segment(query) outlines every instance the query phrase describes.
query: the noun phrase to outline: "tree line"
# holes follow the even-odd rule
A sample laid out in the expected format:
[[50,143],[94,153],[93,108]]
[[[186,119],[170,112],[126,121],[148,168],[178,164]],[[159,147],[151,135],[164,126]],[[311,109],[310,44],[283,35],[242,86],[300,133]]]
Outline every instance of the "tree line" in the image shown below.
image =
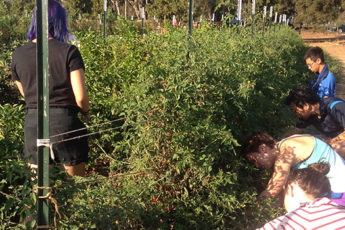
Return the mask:
[[[273,7],[273,11],[281,14],[285,14],[289,17],[294,17],[295,23],[314,24],[323,24],[329,22],[333,22],[339,18],[345,10],[345,0],[256,0],[256,14],[263,14],[263,6]],[[159,21],[171,20],[174,14],[177,20],[187,22],[188,18],[189,0],[107,0],[107,8],[109,12],[117,17],[121,17],[129,19],[140,19],[143,5],[145,10],[145,18],[150,20],[155,19]],[[202,18],[205,20],[213,18],[217,21],[224,17],[234,17],[237,13],[238,0],[193,0],[194,3],[193,12],[195,20]],[[96,18],[103,13],[104,0],[91,0],[87,1],[81,0],[59,0],[67,10],[71,19],[76,20],[81,17],[86,18]],[[11,13],[23,15],[23,12],[31,12],[35,4],[35,0],[4,0],[11,9]],[[249,18],[251,14],[253,0],[242,0],[242,18]]]

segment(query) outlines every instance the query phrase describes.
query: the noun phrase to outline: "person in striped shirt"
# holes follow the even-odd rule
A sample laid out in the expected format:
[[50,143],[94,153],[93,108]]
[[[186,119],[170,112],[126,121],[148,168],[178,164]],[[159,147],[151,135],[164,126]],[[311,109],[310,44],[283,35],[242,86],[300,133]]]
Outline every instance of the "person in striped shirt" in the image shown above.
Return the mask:
[[277,230],[281,229],[288,230],[296,230],[303,229],[307,230],[316,229],[322,230],[345,229],[345,208],[331,201],[329,198],[325,197],[331,193],[331,186],[327,177],[325,176],[328,172],[330,167],[325,163],[310,164],[308,168],[292,170],[288,178],[285,189],[284,206],[288,213],[269,222],[258,230]]

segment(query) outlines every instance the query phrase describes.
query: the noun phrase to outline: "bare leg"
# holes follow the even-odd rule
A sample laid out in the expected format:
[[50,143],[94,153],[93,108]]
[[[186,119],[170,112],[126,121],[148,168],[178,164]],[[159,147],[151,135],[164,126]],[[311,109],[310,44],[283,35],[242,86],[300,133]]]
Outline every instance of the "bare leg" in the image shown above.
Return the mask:
[[330,143],[331,147],[341,156],[345,159],[345,140],[337,140],[339,141],[334,141]]
[[83,176],[81,177],[85,176],[85,166],[86,166],[85,162],[83,162],[77,165],[71,166],[67,166],[65,165],[63,166],[66,171],[69,175],[73,177],[74,176]]

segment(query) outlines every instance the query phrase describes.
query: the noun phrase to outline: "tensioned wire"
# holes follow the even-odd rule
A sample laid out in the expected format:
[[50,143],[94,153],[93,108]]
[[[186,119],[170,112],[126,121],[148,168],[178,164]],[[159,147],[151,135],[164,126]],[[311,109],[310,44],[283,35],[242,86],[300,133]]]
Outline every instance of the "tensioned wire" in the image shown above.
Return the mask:
[[[130,126],[137,124],[143,123],[146,121],[141,121],[131,124],[122,125],[120,126],[111,128],[103,130],[101,130],[94,132],[82,135],[73,137],[71,138],[63,139],[59,141],[51,142],[51,145],[64,142],[81,138],[94,135],[96,134],[100,134],[105,132],[114,130],[119,129]],[[67,133],[63,133],[61,134],[55,136],[57,136],[62,135]],[[99,125],[95,125],[94,127],[101,126]],[[72,131],[74,132],[78,131],[76,130]],[[82,128],[85,129],[87,128]]]
[[[119,126],[106,129],[90,133],[77,136],[60,140],[58,141],[50,141],[49,145],[51,158],[54,160],[55,158],[53,150],[53,145],[56,144],[86,137],[98,134],[103,134],[101,133],[108,132],[113,130],[120,129],[126,127],[132,126],[138,124],[144,123],[146,121],[140,121],[129,124],[126,124]],[[99,127],[104,125],[113,123],[117,121],[127,120],[126,119],[125,117],[122,118],[120,118],[113,120],[90,126],[83,128],[77,129],[62,133],[55,135],[49,137],[51,138],[58,137],[64,135],[80,131],[85,130],[96,127]]]
[[122,117],[124,118],[120,118],[113,120],[98,124],[97,124],[83,128],[77,129],[62,133],[55,135],[49,137],[52,138],[68,134],[84,130],[91,128],[102,126],[104,125],[113,123],[117,121],[125,120],[126,118]]

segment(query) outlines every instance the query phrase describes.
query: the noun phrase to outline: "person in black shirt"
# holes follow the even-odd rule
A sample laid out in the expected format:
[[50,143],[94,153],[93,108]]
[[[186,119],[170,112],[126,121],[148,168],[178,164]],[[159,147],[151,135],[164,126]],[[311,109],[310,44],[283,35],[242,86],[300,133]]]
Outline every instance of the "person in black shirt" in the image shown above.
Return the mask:
[[[87,139],[83,138],[67,141],[62,141],[73,137],[86,134],[85,125],[78,119],[78,111],[82,114],[84,121],[88,123],[90,119],[89,110],[89,101],[84,80],[84,71],[85,69],[82,57],[77,47],[67,43],[73,35],[67,30],[67,19],[65,9],[55,0],[49,0],[48,4],[49,30],[49,86],[50,120],[51,150],[50,165],[57,163],[62,163],[67,172],[72,176],[76,175],[81,176],[85,176],[85,165],[88,160],[88,149]],[[11,67],[12,78],[25,100],[26,108],[26,114],[24,126],[24,145],[22,157],[26,159],[33,169],[37,166],[37,146],[36,142],[37,136],[37,94],[36,71],[36,8],[33,14],[32,22],[28,34],[29,42],[13,51]],[[77,132],[67,134],[59,135],[77,129],[84,129]]]
[[291,107],[300,119],[306,120],[308,124],[313,125],[313,126],[328,138],[327,142],[330,144],[335,151],[344,157],[345,155],[345,103],[342,99],[335,97],[324,98],[320,99],[316,93],[313,90],[306,86],[301,86],[291,91],[286,100],[286,104],[291,106]]

